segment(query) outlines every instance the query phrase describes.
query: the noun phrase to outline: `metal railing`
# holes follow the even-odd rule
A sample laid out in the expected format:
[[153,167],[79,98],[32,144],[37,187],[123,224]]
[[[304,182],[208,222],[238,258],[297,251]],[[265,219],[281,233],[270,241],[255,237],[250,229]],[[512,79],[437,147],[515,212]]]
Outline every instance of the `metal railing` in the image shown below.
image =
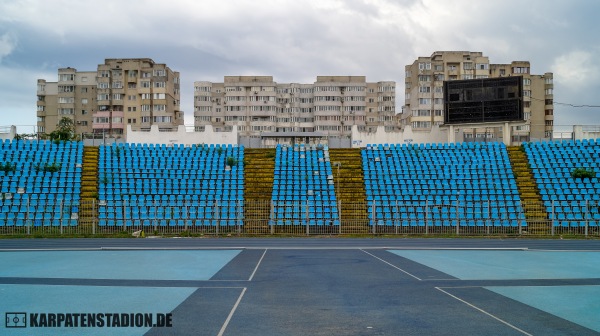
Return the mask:
[[600,201],[554,201],[543,205],[518,202],[502,206],[493,201],[481,202],[476,206],[472,203],[454,201],[442,203],[430,202],[373,201],[368,203],[360,202],[353,203],[340,201],[319,205],[309,201],[284,202],[262,201],[253,201],[154,203],[114,202],[110,204],[96,201],[62,201],[50,205],[26,204],[8,206],[9,211],[0,214],[0,235],[58,236],[73,235],[79,236],[94,235],[129,235],[142,229],[146,235],[344,235],[352,234],[371,235],[411,235],[492,236],[496,235],[533,236],[571,235],[600,236]]

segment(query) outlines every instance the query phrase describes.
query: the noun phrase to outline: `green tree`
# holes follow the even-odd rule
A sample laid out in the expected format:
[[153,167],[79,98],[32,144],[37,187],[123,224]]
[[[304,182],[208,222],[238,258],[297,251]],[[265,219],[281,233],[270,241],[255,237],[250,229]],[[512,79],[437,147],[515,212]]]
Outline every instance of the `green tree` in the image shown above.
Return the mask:
[[57,129],[49,134],[51,140],[60,140],[67,141],[76,139],[75,130],[75,126],[73,120],[67,117],[63,117],[59,122],[57,126]]

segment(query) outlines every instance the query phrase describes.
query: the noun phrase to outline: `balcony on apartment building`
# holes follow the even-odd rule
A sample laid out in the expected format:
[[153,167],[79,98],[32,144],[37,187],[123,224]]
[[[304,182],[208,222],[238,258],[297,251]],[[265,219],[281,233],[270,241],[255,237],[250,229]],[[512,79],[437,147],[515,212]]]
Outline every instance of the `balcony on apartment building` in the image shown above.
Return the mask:
[[92,127],[94,130],[99,129],[125,129],[124,118],[124,111],[115,111],[109,110],[107,111],[98,111],[93,114],[93,119],[94,121]]

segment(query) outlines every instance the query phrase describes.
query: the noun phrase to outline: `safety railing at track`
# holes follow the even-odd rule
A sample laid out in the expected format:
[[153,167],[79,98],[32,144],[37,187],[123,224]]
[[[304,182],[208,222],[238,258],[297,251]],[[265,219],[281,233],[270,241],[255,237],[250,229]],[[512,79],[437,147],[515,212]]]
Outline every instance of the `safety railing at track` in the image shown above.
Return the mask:
[[378,200],[369,202],[333,202],[316,205],[308,201],[274,202],[270,201],[210,202],[140,203],[128,201],[112,202],[56,200],[45,204],[36,203],[16,204],[3,200],[0,216],[0,234],[7,235],[51,236],[56,235],[129,235],[142,229],[146,235],[275,235],[428,235],[485,236],[489,235],[540,236],[563,235],[600,236],[600,202],[589,200],[554,201],[529,204],[517,201],[506,203],[487,201],[476,203],[461,201],[428,201],[410,202]]

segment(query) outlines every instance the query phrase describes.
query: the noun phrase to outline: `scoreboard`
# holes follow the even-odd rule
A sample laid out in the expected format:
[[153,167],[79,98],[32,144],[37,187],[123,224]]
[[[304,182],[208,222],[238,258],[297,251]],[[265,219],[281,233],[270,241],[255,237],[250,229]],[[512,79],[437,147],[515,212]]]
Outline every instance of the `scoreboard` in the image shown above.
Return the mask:
[[509,121],[522,121],[524,117],[523,112],[523,107],[522,86],[523,80],[522,76],[479,79],[444,81],[444,124],[496,122]]

